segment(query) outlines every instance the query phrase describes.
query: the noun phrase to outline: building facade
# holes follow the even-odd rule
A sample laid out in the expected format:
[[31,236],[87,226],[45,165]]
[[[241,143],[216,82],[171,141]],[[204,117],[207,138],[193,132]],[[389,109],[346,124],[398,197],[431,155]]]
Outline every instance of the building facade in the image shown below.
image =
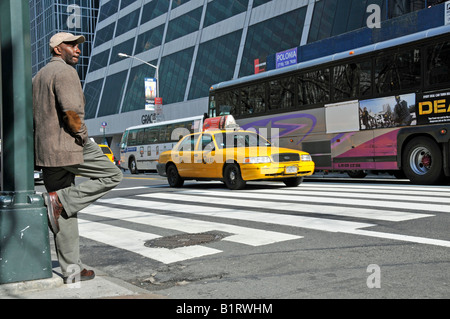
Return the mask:
[[[265,59],[277,52],[313,44],[317,42],[368,27],[369,23],[383,22],[426,9],[442,1],[429,0],[212,0],[101,0],[98,21],[84,90],[86,97],[86,118],[90,135],[100,142],[105,135],[117,157],[121,134],[127,127],[150,122],[153,118],[152,113],[144,109],[145,102],[144,79],[156,76],[156,66],[158,70],[160,93],[163,103],[160,119],[169,120],[203,114],[208,111],[208,92],[212,84],[242,77],[262,71]],[[118,53],[123,53],[132,57],[121,58]]]
[[98,10],[100,0],[29,0],[30,14],[30,34],[32,62],[32,71],[33,77],[50,60],[51,56],[48,43],[52,35],[62,31],[69,32],[77,35],[81,34],[85,36],[86,42],[80,46],[82,53],[78,64],[76,67],[82,82],[83,83],[87,73],[90,54],[96,26]]

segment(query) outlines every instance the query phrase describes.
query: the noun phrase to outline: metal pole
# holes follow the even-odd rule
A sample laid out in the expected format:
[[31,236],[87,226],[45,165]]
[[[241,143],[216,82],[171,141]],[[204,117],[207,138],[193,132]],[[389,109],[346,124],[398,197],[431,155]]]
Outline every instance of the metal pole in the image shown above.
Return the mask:
[[0,6],[1,88],[2,94],[0,103],[1,107],[2,151],[2,190],[0,194],[0,284],[14,282],[48,278],[52,277],[52,271],[46,208],[41,197],[34,192],[34,155],[32,89],[31,78],[31,57],[29,11],[28,0],[0,0]]

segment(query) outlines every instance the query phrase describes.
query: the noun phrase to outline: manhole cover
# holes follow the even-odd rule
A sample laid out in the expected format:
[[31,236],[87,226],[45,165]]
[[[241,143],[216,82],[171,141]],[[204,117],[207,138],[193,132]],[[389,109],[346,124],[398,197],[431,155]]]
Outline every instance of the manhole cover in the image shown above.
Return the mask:
[[204,233],[189,234],[189,233],[170,236],[153,239],[145,242],[144,246],[154,248],[167,248],[169,249],[203,244],[221,240],[229,234],[214,232],[208,232]]

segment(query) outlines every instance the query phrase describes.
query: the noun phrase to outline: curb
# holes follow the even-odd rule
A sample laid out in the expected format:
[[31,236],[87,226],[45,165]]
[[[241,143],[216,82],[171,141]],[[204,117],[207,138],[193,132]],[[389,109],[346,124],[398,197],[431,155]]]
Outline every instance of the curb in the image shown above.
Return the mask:
[[55,273],[52,273],[52,278],[43,279],[28,281],[14,282],[16,283],[0,284],[0,297],[6,296],[11,297],[31,292],[43,290],[47,290],[57,288],[63,285],[63,279]]

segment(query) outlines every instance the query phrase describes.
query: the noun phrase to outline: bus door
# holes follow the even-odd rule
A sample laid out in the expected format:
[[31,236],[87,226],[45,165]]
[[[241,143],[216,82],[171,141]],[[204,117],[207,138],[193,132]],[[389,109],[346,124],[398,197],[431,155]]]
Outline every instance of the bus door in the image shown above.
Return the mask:
[[394,170],[398,169],[397,158],[397,138],[399,129],[395,128],[396,129],[384,129],[374,130],[374,135],[373,142],[375,162],[376,169],[381,170]]
[[326,131],[327,134],[332,134],[331,144],[331,148],[333,164],[333,169],[342,170],[364,170],[375,169],[374,152],[374,132],[369,125],[365,118],[371,115],[365,113],[360,107],[359,101],[350,101],[340,103],[325,105]]
[[125,130],[122,137],[120,145],[120,159],[119,164],[123,169],[127,168],[128,158],[126,150],[127,150],[127,142],[129,130]]

